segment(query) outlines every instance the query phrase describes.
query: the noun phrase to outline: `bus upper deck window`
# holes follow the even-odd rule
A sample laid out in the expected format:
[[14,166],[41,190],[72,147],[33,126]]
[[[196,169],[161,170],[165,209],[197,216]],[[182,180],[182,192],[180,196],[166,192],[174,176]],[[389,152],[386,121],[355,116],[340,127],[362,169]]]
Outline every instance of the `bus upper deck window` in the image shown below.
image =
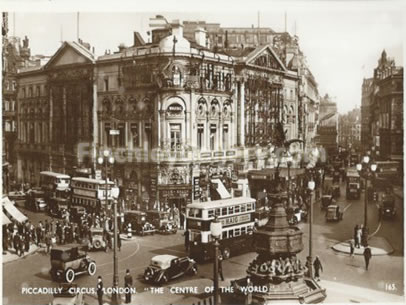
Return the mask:
[[246,211],[246,207],[244,203],[242,206],[241,204],[241,212],[245,212]]
[[220,209],[218,208],[215,209],[215,214],[216,216],[220,216]]
[[222,239],[227,239],[227,231],[223,231],[222,235]]
[[208,217],[214,217],[214,210],[208,210]]
[[228,215],[227,212],[227,208],[222,208],[222,216]]
[[229,207],[228,208],[228,212],[230,215],[234,214],[234,208],[235,207],[231,206]]
[[241,229],[241,233],[242,235],[246,234],[246,227],[242,227]]
[[235,207],[235,213],[239,213],[240,211],[240,206],[238,205],[236,206]]

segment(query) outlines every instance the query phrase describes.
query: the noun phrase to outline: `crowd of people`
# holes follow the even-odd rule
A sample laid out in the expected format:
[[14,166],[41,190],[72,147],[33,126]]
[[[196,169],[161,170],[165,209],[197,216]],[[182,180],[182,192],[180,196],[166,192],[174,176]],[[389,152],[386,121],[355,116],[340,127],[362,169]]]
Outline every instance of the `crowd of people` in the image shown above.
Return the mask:
[[[21,223],[13,221],[3,228],[3,251],[14,251],[15,254],[22,256],[30,250],[30,247],[34,245],[46,248],[46,252],[49,253],[53,245],[58,244],[77,243],[81,243],[87,240],[91,240],[91,228],[103,228],[105,235],[104,237],[107,242],[112,235],[108,232],[113,232],[114,224],[113,219],[103,214],[87,213],[83,214],[77,222],[73,222],[70,218],[70,214],[66,211],[64,218],[41,221],[36,225],[28,221]],[[120,220],[118,224],[120,234],[124,229]],[[111,248],[111,241],[107,243]]]

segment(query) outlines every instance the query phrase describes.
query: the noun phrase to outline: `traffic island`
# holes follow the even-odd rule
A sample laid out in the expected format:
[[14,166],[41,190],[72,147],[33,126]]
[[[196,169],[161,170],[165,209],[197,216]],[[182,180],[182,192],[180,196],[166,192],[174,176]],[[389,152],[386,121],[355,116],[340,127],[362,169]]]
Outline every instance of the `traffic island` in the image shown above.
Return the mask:
[[[388,255],[394,252],[393,248],[385,238],[381,237],[375,237],[375,236],[368,239],[369,249],[370,247],[371,251],[372,256],[379,256]],[[344,253],[350,255],[350,241],[354,242],[354,240],[347,240],[347,241],[340,242],[334,245],[332,249],[337,252]],[[360,246],[360,248],[354,248],[354,255],[363,255],[365,247]]]
[[243,278],[232,281],[230,289],[234,294],[222,295],[222,304],[269,304],[275,302],[306,303],[321,303],[326,297],[326,290],[323,288],[312,278],[306,277],[309,273],[308,267],[301,263],[296,254],[300,253],[303,249],[302,237],[303,233],[298,227],[289,225],[287,219],[287,214],[281,202],[278,202],[269,214],[269,221],[265,226],[254,233],[255,251],[259,254],[250,264],[247,270],[247,276]]

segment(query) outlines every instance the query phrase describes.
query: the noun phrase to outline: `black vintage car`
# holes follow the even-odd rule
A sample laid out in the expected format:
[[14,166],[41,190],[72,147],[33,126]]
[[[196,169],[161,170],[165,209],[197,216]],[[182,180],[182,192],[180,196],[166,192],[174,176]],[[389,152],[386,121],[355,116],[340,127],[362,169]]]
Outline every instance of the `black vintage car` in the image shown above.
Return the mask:
[[68,199],[52,197],[50,200],[49,209],[48,211],[51,216],[59,218],[63,218],[64,212],[68,210],[69,203]]
[[193,275],[197,274],[197,263],[192,259],[188,257],[179,257],[171,255],[157,255],[151,259],[151,263],[146,269],[143,276],[145,281],[147,282],[161,285],[166,283],[170,280],[180,277],[184,275]]
[[96,265],[95,261],[88,256],[86,252],[79,250],[79,246],[73,244],[67,245],[59,246],[52,249],[50,257],[51,263],[51,268],[50,272],[52,279],[56,281],[61,280],[65,282],[72,283],[77,275],[82,274],[88,274],[92,276],[96,273]]
[[333,202],[333,196],[331,195],[323,195],[321,199],[321,209],[325,209],[326,208],[330,205],[333,204],[334,200]]
[[131,229],[133,233],[143,236],[147,234],[154,234],[156,230],[154,226],[150,223],[147,220],[147,215],[145,212],[139,211],[128,211],[124,213],[124,227],[128,227],[129,224],[131,224]]
[[395,199],[393,195],[385,195],[379,207],[379,212],[380,218],[394,218],[396,214],[395,201]]

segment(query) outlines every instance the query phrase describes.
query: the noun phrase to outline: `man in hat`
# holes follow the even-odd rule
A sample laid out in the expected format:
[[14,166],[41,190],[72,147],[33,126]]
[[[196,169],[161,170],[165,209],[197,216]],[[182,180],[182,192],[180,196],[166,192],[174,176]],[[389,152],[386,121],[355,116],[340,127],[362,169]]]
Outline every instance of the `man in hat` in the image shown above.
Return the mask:
[[97,288],[97,292],[98,300],[99,305],[103,305],[103,294],[104,294],[102,278],[101,276],[98,276]]
[[221,254],[218,258],[218,274],[220,275],[221,279],[221,281],[224,281],[223,271],[222,270],[222,265],[223,257]]
[[127,290],[125,294],[125,302],[126,304],[130,304],[131,302],[131,290],[133,283],[133,279],[131,275],[130,276],[130,271],[128,268],[126,271],[126,274],[124,278],[125,287]]

